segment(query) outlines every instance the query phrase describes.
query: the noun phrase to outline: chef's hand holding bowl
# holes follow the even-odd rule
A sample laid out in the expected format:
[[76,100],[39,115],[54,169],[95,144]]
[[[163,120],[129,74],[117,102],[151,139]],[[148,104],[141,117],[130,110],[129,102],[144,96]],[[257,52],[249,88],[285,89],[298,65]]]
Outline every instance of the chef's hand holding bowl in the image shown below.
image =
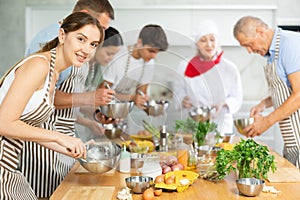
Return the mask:
[[246,133],[247,137],[255,138],[253,137],[258,136],[259,136],[272,126],[269,120],[269,115],[267,116],[263,116],[259,114],[257,114],[251,118],[253,118],[253,123],[246,127],[243,131]]

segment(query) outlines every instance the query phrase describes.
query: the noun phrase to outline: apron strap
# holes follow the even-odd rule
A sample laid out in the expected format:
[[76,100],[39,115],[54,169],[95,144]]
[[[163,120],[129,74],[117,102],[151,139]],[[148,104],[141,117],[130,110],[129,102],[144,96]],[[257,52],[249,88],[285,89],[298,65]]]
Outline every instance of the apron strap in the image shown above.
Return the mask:
[[280,38],[280,28],[276,37],[275,46],[275,55],[274,60],[277,60],[278,58],[279,52]]
[[[126,64],[124,72],[126,74],[123,76],[127,77],[128,72],[130,63],[130,59],[132,55],[133,49],[135,47],[131,46],[130,46],[129,50],[129,54],[128,55]],[[143,78],[145,69],[144,70],[145,66],[145,60],[142,67],[142,71],[140,76],[138,80],[138,84],[140,84],[142,79]]]

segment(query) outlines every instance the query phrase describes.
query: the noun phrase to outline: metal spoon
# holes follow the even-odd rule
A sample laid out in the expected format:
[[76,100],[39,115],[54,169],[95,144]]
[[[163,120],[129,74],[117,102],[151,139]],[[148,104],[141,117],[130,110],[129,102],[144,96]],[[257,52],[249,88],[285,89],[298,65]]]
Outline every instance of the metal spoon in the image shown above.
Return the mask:
[[[104,82],[104,86],[108,89],[111,89],[110,85],[106,82]],[[118,100],[115,96],[113,96],[113,100],[112,101],[114,100],[116,102],[120,102],[119,98]]]
[[[144,99],[146,97],[145,93],[142,91],[138,89],[137,92],[137,93],[143,97]],[[146,101],[144,104],[144,106],[148,107],[149,103],[149,101]]]

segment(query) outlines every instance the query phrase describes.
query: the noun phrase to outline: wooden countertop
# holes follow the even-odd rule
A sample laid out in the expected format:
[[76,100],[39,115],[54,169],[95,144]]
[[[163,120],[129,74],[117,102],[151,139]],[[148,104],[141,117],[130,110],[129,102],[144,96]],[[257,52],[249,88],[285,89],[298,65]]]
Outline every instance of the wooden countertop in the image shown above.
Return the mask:
[[[192,186],[191,186],[185,191],[181,193],[175,192],[163,192],[161,196],[155,198],[155,200],[184,200],[189,199],[214,200],[235,199],[268,200],[272,199],[281,200],[289,200],[300,199],[300,182],[271,183],[266,180],[266,185],[274,187],[281,192],[277,194],[266,193],[262,192],[258,197],[247,197],[240,195],[235,184],[236,176],[232,174],[221,181],[216,183],[208,181],[198,178]],[[126,186],[124,178],[132,175],[131,174],[121,173],[115,170],[103,174],[81,173],[75,173],[78,167],[82,166],[77,162],[69,173],[50,198],[50,200],[65,200],[72,199],[72,200],[95,199],[96,198],[83,198],[79,196],[77,199],[73,196],[70,198],[66,198],[66,193],[72,188],[79,186],[81,187],[86,186],[94,186],[92,187],[100,186],[114,188],[114,191],[111,199],[115,200],[118,192],[119,191]],[[275,160],[278,168],[285,168],[296,169],[293,165],[276,153],[272,152],[275,156]],[[133,194],[133,200],[142,200],[142,194]],[[103,197],[99,196],[99,199],[108,199]]]

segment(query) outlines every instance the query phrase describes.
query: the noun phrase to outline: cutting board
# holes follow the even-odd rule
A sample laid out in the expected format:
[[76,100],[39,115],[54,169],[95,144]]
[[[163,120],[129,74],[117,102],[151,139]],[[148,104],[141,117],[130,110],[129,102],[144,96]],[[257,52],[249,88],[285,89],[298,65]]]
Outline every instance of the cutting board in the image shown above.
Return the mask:
[[71,187],[68,191],[63,197],[62,200],[91,200],[100,199],[111,200],[115,189],[115,187],[111,186],[112,187],[104,186],[71,186]]
[[295,168],[287,167],[278,167],[274,174],[273,172],[271,172],[268,174],[268,178],[269,182],[300,182],[300,173],[299,169]]
[[[81,173],[92,173],[90,172],[80,165],[79,165],[77,169],[75,171],[76,174]],[[113,169],[109,171],[104,174],[114,174],[115,170],[116,169]]]

